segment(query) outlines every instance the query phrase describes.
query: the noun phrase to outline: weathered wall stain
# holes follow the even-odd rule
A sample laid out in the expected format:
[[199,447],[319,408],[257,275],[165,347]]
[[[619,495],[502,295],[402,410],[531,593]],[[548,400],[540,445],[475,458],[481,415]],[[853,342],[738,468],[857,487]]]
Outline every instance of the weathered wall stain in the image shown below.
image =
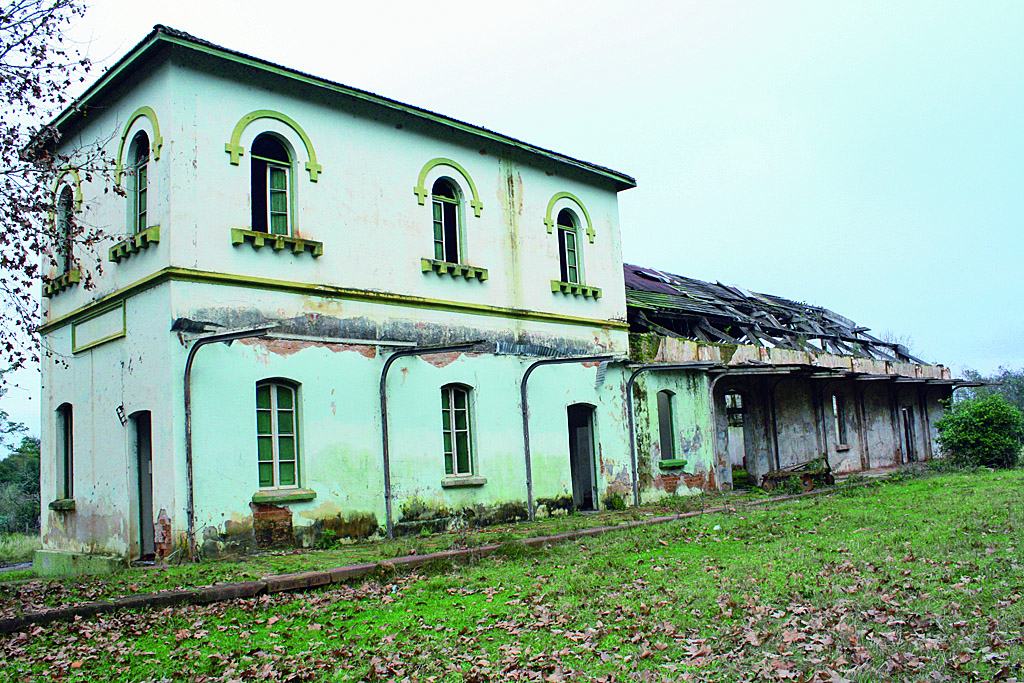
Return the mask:
[[372,341],[368,341],[367,345],[355,345],[332,342],[324,342],[312,340],[299,340],[266,338],[262,339],[256,338],[249,338],[238,341],[245,345],[261,347],[270,352],[280,356],[287,357],[308,348],[324,348],[333,352],[354,351],[369,359],[376,358],[377,350]]

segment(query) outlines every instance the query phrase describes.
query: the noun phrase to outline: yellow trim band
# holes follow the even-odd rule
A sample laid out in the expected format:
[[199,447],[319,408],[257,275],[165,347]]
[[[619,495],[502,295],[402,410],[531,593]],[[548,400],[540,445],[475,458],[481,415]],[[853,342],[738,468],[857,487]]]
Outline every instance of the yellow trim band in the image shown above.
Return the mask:
[[261,119],[271,119],[279,121],[291,128],[301,139],[306,150],[308,159],[305,168],[309,174],[311,182],[317,182],[319,175],[322,171],[322,167],[317,161],[316,153],[308,136],[298,123],[283,113],[265,109],[263,110],[256,110],[242,117],[235,125],[229,142],[225,144],[225,150],[230,156],[230,164],[239,165],[241,157],[244,153],[244,149],[240,144],[241,135],[250,124]]
[[125,172],[123,168],[123,153],[128,134],[135,121],[141,117],[146,117],[150,122],[152,129],[153,136],[150,142],[151,152],[153,160],[159,160],[163,143],[156,114],[153,109],[146,105],[137,109],[129,118],[121,137],[116,160],[115,183],[119,185]]
[[418,204],[423,206],[430,192],[425,188],[425,181],[428,174],[432,169],[438,166],[447,166],[461,174],[469,186],[472,197],[470,204],[473,209],[475,217],[480,217],[483,205],[479,197],[476,185],[463,166],[453,160],[445,158],[436,158],[429,161],[424,165],[419,174],[417,184],[414,188],[414,193],[417,197]]
[[559,192],[552,196],[548,204],[544,221],[548,233],[552,234],[556,221],[552,216],[552,212],[556,202],[563,198],[568,199],[575,203],[582,212],[586,220],[587,224],[586,232],[589,238],[589,243],[594,243],[596,233],[593,227],[590,215],[580,199],[573,194],[568,192]]
[[98,309],[169,281],[192,282],[261,289],[406,307],[423,308],[468,314],[610,329],[628,330],[628,323],[619,321],[594,319],[544,312],[434,299],[384,292],[237,275],[172,267],[168,267],[103,297],[96,301],[44,324],[39,329],[39,333],[46,334],[92,313]]

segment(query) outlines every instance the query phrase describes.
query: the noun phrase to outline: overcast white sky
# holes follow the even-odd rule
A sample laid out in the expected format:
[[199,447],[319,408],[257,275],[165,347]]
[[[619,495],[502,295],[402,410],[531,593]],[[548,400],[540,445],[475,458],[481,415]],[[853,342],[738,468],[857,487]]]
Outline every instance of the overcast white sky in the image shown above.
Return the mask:
[[[999,366],[1024,367],[1024,101],[1024,2],[996,1],[727,2],[719,0],[543,2],[292,2],[189,0],[161,3],[96,0],[73,32],[99,66],[112,64],[159,22],[224,46],[442,113],[635,176],[639,187],[619,195],[624,260],[826,306],[874,330],[912,338],[914,352],[927,360],[992,372]],[[25,372],[3,402],[12,415],[38,431],[38,376]]]

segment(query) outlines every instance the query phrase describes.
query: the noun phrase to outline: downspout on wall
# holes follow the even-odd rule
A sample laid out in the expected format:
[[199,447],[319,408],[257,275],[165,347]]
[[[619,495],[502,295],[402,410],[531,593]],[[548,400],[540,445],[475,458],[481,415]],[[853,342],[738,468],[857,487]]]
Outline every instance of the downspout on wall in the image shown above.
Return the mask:
[[596,356],[585,356],[543,359],[534,362],[528,367],[523,376],[520,387],[521,409],[523,424],[524,455],[525,459],[527,492],[527,504],[530,522],[535,519],[535,509],[533,497],[532,472],[532,466],[530,446],[529,419],[529,406],[527,398],[527,384],[530,376],[538,366],[571,363],[596,362],[613,361],[614,357],[608,354]]
[[389,369],[394,362],[400,358],[437,353],[468,351],[481,344],[484,340],[476,340],[457,344],[423,347],[416,347],[399,350],[390,355],[385,362],[381,373],[380,386],[380,404],[382,432],[382,459],[384,478],[384,491],[387,538],[394,538],[394,529],[392,505],[388,427],[386,382]]
[[184,385],[185,433],[186,488],[187,537],[189,557],[193,561],[199,561],[195,537],[194,483],[193,470],[193,456],[191,418],[191,372],[193,363],[198,350],[208,344],[218,342],[230,342],[240,339],[266,337],[269,331],[279,327],[276,323],[250,328],[220,332],[194,339],[186,360],[183,379]]

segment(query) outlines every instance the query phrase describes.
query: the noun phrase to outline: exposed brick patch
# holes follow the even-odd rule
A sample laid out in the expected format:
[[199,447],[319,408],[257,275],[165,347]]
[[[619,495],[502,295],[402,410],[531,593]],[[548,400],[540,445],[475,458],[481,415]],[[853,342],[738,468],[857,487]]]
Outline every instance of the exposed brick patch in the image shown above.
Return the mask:
[[289,547],[295,544],[292,525],[292,514],[289,508],[266,503],[249,503],[253,513],[253,530],[257,545],[261,547]]
[[155,553],[158,558],[165,558],[169,556],[173,549],[173,540],[171,524],[171,520],[166,510],[161,509],[154,523],[154,537]]
[[254,346],[262,346],[270,352],[283,357],[287,357],[305,349],[313,347],[324,348],[336,353],[338,352],[353,351],[369,359],[375,358],[377,354],[376,346],[370,345],[356,345],[341,343],[324,342],[309,340],[269,339],[253,339],[238,340],[243,344]]

